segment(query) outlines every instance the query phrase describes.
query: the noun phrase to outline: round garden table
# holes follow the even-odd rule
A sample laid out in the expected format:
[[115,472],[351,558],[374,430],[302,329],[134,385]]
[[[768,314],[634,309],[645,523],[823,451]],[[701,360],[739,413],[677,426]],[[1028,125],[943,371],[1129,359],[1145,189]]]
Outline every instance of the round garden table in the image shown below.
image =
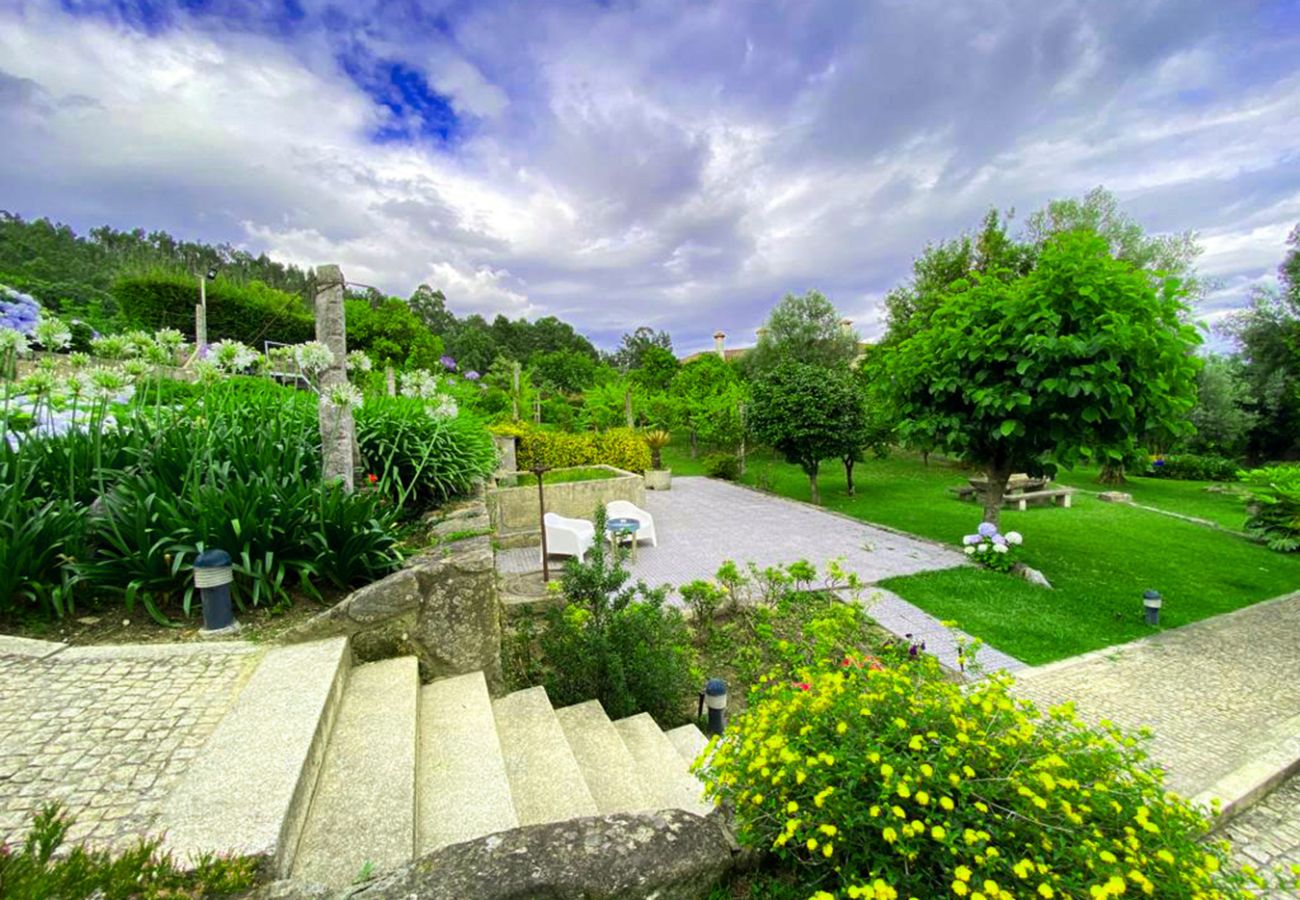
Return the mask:
[[630,539],[632,551],[632,559],[636,558],[637,545],[635,536],[641,525],[640,520],[633,518],[611,518],[606,521],[606,533],[612,548],[625,538]]

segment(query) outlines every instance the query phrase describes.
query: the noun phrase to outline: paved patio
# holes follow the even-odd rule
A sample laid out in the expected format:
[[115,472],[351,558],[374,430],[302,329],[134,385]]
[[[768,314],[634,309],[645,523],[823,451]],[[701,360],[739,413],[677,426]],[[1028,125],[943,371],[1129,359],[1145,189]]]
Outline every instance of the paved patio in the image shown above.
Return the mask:
[[[717,480],[698,477],[675,478],[671,492],[647,492],[646,509],[654,518],[658,541],[656,548],[641,544],[629,567],[634,577],[652,586],[686,584],[693,580],[711,578],[725,560],[764,566],[806,560],[820,567],[837,558],[869,584],[893,577],[966,565],[963,555],[939,544],[876,527],[816,507]],[[948,665],[956,665],[957,651],[953,633],[938,620],[888,591],[874,589],[868,593],[876,598],[870,614],[883,626],[898,634],[911,634],[926,641],[927,648]],[[536,547],[502,551],[496,557],[499,570],[509,573],[538,571],[540,564]],[[986,669],[1019,670],[1025,664],[993,648],[984,647],[977,658]]]

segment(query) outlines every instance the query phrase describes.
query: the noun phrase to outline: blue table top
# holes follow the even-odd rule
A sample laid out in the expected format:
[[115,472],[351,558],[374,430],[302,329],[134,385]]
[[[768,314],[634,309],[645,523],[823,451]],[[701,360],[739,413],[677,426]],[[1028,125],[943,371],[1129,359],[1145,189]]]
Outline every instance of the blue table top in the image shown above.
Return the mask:
[[640,523],[638,519],[632,518],[613,518],[606,521],[606,532],[623,533],[634,532],[640,528]]

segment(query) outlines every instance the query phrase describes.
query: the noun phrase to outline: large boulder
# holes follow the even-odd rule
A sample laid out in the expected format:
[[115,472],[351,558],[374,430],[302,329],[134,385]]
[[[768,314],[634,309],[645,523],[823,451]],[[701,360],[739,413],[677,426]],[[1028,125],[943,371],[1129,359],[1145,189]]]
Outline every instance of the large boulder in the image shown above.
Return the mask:
[[524,827],[439,849],[357,890],[353,897],[366,900],[394,900],[417,897],[423,900],[537,900],[629,900],[654,897],[658,900],[693,900],[707,896],[711,887],[733,866],[733,842],[717,817],[703,818],[677,809],[646,814],[616,814]]

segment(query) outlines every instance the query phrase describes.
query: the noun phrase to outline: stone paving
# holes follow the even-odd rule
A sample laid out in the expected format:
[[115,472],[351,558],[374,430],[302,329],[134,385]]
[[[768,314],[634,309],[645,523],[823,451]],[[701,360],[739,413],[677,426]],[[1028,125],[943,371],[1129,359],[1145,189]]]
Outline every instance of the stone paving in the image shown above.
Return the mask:
[[88,839],[92,845],[119,849],[150,829],[164,799],[235,698],[260,655],[251,644],[94,646],[68,649],[0,636],[0,844],[22,838],[32,812],[48,801],[59,800],[77,820],[69,836],[73,840]]
[[[1290,866],[1300,865],[1300,775],[1293,777],[1262,800],[1226,824],[1221,832],[1233,841],[1236,859],[1257,869],[1288,872]],[[1278,898],[1295,895],[1276,891],[1272,896]]]
[[[711,578],[723,561],[754,562],[762,566],[807,560],[821,567],[837,557],[868,584],[892,577],[966,565],[964,555],[942,545],[870,525],[812,506],[713,479],[685,476],[674,480],[671,492],[646,492],[646,510],[654,517],[658,546],[641,545],[629,566],[634,578],[645,580],[650,586],[686,584],[693,580]],[[956,665],[957,650],[954,634],[935,618],[886,590],[872,589],[875,601],[870,614],[884,627],[900,635],[909,633],[926,642],[927,648],[948,665]],[[497,556],[498,569],[509,574],[536,571],[540,566],[537,547],[502,551]],[[990,647],[981,648],[977,659],[986,670],[1024,668],[1020,661]]]
[[1020,673],[1018,693],[1040,702],[1057,703],[1072,699],[1084,718],[1109,719],[1129,728],[1148,726],[1156,733],[1151,748],[1152,758],[1167,769],[1170,789],[1192,798],[1269,752],[1300,746],[1300,593],[1118,646]]

